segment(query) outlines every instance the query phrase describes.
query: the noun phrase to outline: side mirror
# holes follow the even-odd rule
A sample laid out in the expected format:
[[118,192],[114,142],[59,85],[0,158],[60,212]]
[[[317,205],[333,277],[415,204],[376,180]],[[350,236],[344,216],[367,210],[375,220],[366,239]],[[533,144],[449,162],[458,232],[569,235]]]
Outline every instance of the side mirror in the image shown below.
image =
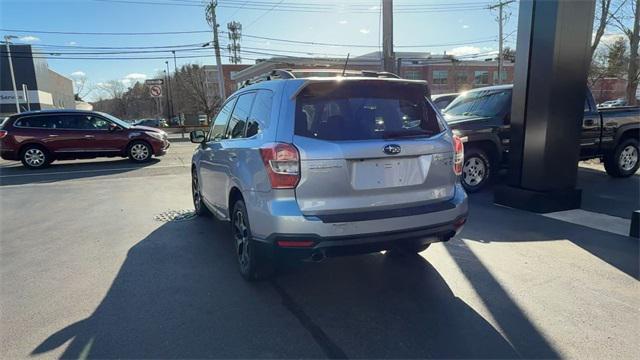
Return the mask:
[[192,143],[196,143],[199,144],[205,141],[205,132],[202,130],[195,130],[191,132],[190,133],[190,140]]
[[115,131],[121,128],[116,124],[112,123],[110,123],[108,127],[108,130],[111,132]]

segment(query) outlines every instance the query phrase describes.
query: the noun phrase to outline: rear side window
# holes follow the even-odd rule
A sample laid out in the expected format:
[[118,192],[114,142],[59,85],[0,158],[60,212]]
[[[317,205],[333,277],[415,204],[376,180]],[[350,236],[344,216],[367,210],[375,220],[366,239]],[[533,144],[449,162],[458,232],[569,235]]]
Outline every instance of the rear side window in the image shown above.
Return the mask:
[[269,125],[272,107],[273,93],[268,90],[259,90],[256,95],[248,122],[247,126],[246,137],[248,138],[258,134]]
[[19,127],[32,128],[54,128],[54,122],[52,117],[48,116],[30,116],[32,117],[27,117],[17,120],[13,125]]
[[426,88],[420,84],[415,84],[375,81],[368,82],[332,82],[312,84],[308,86],[301,92],[296,101],[295,135],[333,141],[349,140],[388,139],[431,136],[442,131],[435,110],[426,100]]
[[249,93],[240,96],[235,107],[228,126],[227,127],[226,134],[225,138],[229,139],[242,138],[245,136],[245,131],[247,120],[251,111],[252,104],[256,93]]

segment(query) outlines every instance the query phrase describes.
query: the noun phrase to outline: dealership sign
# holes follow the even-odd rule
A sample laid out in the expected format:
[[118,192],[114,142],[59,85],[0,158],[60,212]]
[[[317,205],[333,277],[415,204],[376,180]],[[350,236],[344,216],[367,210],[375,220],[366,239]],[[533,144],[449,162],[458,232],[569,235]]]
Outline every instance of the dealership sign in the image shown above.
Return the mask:
[[[53,98],[51,93],[46,92],[38,90],[29,90],[27,95],[30,103],[34,104],[53,105]],[[0,91],[0,104],[15,104],[15,96],[13,91]],[[18,95],[18,99],[19,103],[25,104],[28,102],[24,98],[23,92],[19,90]]]

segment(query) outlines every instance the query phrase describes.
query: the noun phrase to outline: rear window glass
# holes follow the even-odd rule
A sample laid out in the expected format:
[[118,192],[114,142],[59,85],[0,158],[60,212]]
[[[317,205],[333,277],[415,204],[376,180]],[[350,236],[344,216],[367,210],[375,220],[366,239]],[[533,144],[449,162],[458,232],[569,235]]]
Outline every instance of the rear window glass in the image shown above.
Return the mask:
[[310,84],[298,95],[296,103],[295,134],[301,136],[326,140],[354,140],[387,139],[431,136],[442,131],[435,110],[426,100],[426,88],[420,84],[414,84],[371,81],[369,82],[347,82],[339,83],[333,82]]

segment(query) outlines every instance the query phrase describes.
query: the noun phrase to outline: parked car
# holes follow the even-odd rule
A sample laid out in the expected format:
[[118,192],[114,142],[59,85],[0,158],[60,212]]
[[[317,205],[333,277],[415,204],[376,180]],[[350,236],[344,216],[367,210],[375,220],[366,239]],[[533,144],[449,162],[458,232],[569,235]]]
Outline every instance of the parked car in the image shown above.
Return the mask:
[[432,95],[431,98],[433,103],[438,109],[442,110],[446,108],[459,94],[460,93],[451,93],[447,94],[442,94]]
[[158,128],[168,127],[168,122],[164,119],[142,119],[135,122],[134,125],[141,126],[153,127]]
[[135,162],[144,162],[150,160],[152,155],[163,156],[170,145],[165,132],[151,127],[135,126],[105,113],[89,111],[63,110],[28,111],[10,116],[0,127],[0,154],[3,159],[21,161],[26,168],[42,168],[47,166],[54,160],[119,156],[128,157]]
[[207,132],[198,130],[191,133],[191,141],[199,145],[192,158],[192,190],[195,209],[199,215],[211,212],[219,219],[230,220],[241,275],[250,280],[265,277],[272,272],[275,259],[284,256],[317,261],[329,256],[390,250],[390,254],[424,251],[432,242],[447,241],[460,230],[467,217],[467,197],[459,181],[463,153],[461,140],[453,136],[433,104],[425,96],[428,92],[427,82],[373,77],[317,77],[302,79],[293,77],[286,79],[263,81],[241,88],[225,102]]
[[[489,182],[496,169],[507,166],[510,135],[510,120],[512,85],[501,85],[471,90],[461,95],[443,111],[446,120],[455,133],[468,139],[465,145],[465,156],[462,179],[462,183],[468,192],[479,191]],[[581,147],[580,156],[582,160],[597,158],[603,159],[607,173],[614,177],[627,177],[635,173],[640,166],[638,145],[640,134],[640,107],[612,108],[596,108],[591,92],[589,91],[586,98],[580,143]]]
[[597,105],[598,108],[605,107],[617,107],[626,106],[627,104],[626,100],[624,99],[615,99],[617,100],[612,100],[606,101],[602,103]]

